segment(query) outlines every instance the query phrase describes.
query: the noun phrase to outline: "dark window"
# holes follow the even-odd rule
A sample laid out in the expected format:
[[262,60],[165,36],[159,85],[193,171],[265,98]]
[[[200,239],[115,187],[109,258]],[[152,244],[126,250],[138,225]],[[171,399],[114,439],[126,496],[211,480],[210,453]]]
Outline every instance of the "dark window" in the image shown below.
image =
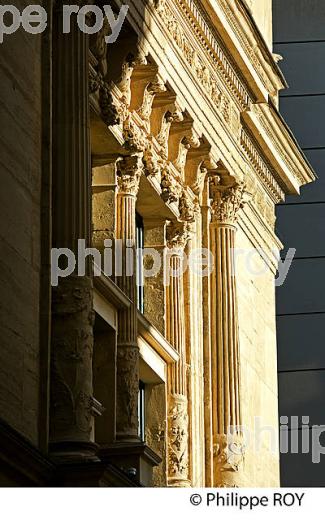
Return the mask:
[[145,442],[145,422],[146,418],[145,409],[145,384],[141,381],[140,380],[139,387],[138,405],[139,425],[139,430],[138,435],[142,442]]
[[144,248],[144,232],[143,219],[138,213],[136,216],[136,233],[137,241],[136,245],[138,254],[137,255],[137,302],[138,310],[142,313],[144,313],[144,291],[143,268],[143,259],[142,252]]

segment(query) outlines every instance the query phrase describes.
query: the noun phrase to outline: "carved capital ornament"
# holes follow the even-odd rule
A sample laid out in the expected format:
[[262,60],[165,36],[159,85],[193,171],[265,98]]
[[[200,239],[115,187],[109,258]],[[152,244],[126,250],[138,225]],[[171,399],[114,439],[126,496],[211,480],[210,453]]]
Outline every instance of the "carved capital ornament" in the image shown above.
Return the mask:
[[141,155],[134,155],[125,157],[117,162],[117,180],[119,193],[136,197],[138,193],[140,182],[141,176],[144,169],[142,157]]
[[178,222],[174,223],[170,223],[167,227],[167,233],[166,231],[167,239],[167,244],[168,248],[176,251],[180,251],[184,250],[186,246],[188,241],[191,237],[191,225],[186,222]]
[[212,222],[222,225],[230,225],[235,226],[237,222],[240,210],[243,209],[247,200],[247,195],[245,183],[240,183],[230,187],[222,186],[219,177],[214,177],[210,182],[210,194],[212,201],[211,206]]

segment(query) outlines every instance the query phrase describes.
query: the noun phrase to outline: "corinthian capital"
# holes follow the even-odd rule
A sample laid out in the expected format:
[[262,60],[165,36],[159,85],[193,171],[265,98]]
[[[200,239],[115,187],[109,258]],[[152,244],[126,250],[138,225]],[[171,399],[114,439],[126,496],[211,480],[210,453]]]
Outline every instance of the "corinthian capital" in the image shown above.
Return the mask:
[[184,250],[186,246],[188,241],[191,237],[191,225],[186,222],[176,222],[174,223],[170,223],[167,227],[167,245],[169,249]]
[[141,176],[144,168],[143,164],[142,155],[133,155],[122,158],[117,164],[117,175],[118,189],[119,193],[122,193],[127,195],[131,195],[136,197],[138,193]]
[[210,182],[210,193],[212,201],[211,209],[212,211],[212,221],[218,223],[227,225],[235,225],[238,219],[239,210],[242,209],[247,201],[246,197],[247,193],[245,183],[239,183],[229,187],[220,185],[220,177],[214,177]]

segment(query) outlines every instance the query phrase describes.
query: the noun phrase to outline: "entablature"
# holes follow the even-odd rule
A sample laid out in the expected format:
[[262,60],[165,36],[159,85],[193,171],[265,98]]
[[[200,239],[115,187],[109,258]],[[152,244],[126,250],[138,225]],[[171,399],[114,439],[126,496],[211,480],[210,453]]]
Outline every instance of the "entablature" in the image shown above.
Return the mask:
[[[270,95],[274,100],[278,96],[278,92],[287,86],[285,79],[272,54],[258,28],[245,2],[241,0],[200,0],[207,17],[210,18],[213,29],[224,41],[235,62],[255,96],[257,102],[267,102]],[[183,0],[190,2],[195,2],[198,0]]]
[[[271,101],[256,104],[256,96],[243,79],[240,71],[221,41],[212,32],[198,6],[198,0],[153,0],[143,6],[143,11],[131,0],[129,12],[129,28],[125,28],[119,40],[106,53],[107,66],[103,66],[103,58],[96,50],[102,45],[92,45],[90,57],[90,96],[92,112],[96,115],[93,126],[97,135],[93,141],[93,159],[95,165],[105,164],[117,156],[139,153],[143,156],[145,177],[157,196],[167,205],[174,219],[184,219],[182,213],[191,207],[191,215],[200,204],[205,176],[216,170],[221,161],[228,173],[239,182],[243,181],[251,186],[252,200],[266,226],[274,232],[275,216],[274,205],[284,200],[286,193],[299,193],[300,186],[314,180],[314,174],[289,130]],[[114,62],[111,68],[108,64],[114,54]],[[233,0],[230,4],[234,7],[238,0]],[[201,28],[194,25],[200,22]]]

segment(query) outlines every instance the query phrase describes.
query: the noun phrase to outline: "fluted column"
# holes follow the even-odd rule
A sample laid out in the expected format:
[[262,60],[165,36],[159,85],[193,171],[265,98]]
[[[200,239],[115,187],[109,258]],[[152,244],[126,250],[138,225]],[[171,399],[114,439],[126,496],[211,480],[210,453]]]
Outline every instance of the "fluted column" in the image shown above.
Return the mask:
[[121,270],[116,279],[119,286],[132,302],[131,308],[120,312],[119,317],[117,360],[117,441],[139,441],[138,434],[138,403],[139,381],[139,349],[137,343],[137,298],[136,275],[136,201],[141,175],[143,171],[143,162],[140,154],[126,157],[117,163],[118,192],[117,197],[117,218],[116,237],[118,241],[116,245],[116,255],[121,257],[116,260],[118,270],[120,265]]
[[239,343],[237,301],[236,279],[234,270],[235,264],[234,250],[235,246],[236,225],[239,211],[244,205],[244,185],[236,185],[232,187],[221,186],[219,178],[214,178],[211,183],[212,211],[212,220],[210,226],[210,238],[211,250],[214,256],[214,268],[211,281],[211,326],[212,348],[212,386],[213,420],[214,464],[214,487],[240,487],[242,480],[243,453],[244,449],[241,432],[241,409],[239,359]]
[[180,358],[177,364],[169,366],[168,377],[168,465],[168,487],[189,487],[189,462],[188,458],[189,436],[188,402],[187,391],[187,373],[186,350],[184,292],[183,285],[182,266],[184,249],[189,238],[188,223],[176,223],[167,227],[167,238],[169,269],[170,274],[166,290],[166,335],[167,339],[179,354]]
[[[78,239],[84,239],[89,247],[90,241],[91,217],[91,181],[88,94],[88,37],[78,28],[75,17],[71,17],[71,30],[69,34],[62,34],[62,2],[57,1],[54,11],[53,51],[53,247],[58,248],[69,248],[77,258],[78,248]],[[93,456],[95,450],[93,424],[93,393],[92,380],[93,330],[92,281],[90,262],[88,263],[85,276],[74,275],[60,279],[58,287],[52,289],[51,403],[50,408],[50,450],[53,455],[68,458],[81,458]]]

